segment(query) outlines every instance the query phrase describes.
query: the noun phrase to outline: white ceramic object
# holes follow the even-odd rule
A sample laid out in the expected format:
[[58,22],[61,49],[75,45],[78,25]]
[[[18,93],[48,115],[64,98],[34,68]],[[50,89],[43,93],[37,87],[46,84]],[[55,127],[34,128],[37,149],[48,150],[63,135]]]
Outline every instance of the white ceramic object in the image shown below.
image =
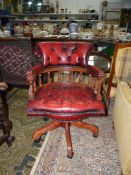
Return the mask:
[[124,32],[120,32],[122,33],[119,33],[118,38],[119,40],[123,41],[127,41],[128,39],[128,34]]
[[114,26],[113,24],[113,29],[116,30],[120,29],[119,28],[119,25],[115,24]]
[[41,29],[38,27],[33,27],[32,32],[34,37],[40,36],[41,34]]
[[0,37],[5,37],[3,32],[0,28]]
[[87,32],[82,34],[82,39],[90,39],[88,40],[93,39],[94,35],[92,32]]
[[73,32],[74,33],[70,33],[70,37],[73,39],[76,39],[79,35],[79,33]]
[[24,28],[24,33],[30,33],[30,26],[28,25],[27,24]]
[[15,27],[15,31],[18,35],[19,34],[23,33],[23,27],[19,25]]
[[41,31],[42,36],[47,37],[49,35],[47,31]]
[[79,25],[77,23],[73,22],[69,25],[70,34],[71,33],[78,33],[79,27]]
[[100,22],[98,22],[97,25],[97,29],[101,31],[101,29],[102,31],[104,27],[104,23]]
[[60,30],[60,34],[65,35],[69,34],[71,32],[67,29],[69,28],[63,28]]
[[6,30],[3,32],[4,36],[8,37],[11,36],[10,33],[10,31]]

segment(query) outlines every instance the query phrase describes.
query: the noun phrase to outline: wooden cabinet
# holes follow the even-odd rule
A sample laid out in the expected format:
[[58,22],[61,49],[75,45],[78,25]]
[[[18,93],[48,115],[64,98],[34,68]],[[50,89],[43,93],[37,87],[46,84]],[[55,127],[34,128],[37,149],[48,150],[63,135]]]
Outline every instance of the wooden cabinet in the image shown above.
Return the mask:
[[127,27],[127,31],[130,32],[131,32],[131,8],[127,9],[128,8],[125,8],[121,10],[120,24],[120,27]]

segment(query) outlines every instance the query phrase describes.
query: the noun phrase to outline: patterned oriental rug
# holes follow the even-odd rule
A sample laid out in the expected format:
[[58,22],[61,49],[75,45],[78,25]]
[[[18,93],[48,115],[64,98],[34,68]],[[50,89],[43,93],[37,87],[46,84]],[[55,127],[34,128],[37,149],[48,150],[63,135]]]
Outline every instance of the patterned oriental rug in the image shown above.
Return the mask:
[[[43,118],[33,118],[27,117],[26,113],[26,109],[27,97],[28,90],[22,89],[23,90],[13,89],[13,92],[11,92],[12,96],[10,97],[8,101],[9,109],[9,117],[13,124],[13,128],[11,131],[11,135],[15,136],[15,140],[12,145],[9,148],[5,142],[1,147],[0,145],[0,175],[29,175],[31,169],[38,154],[43,142],[42,142],[38,144],[34,144],[32,141],[32,135],[36,129],[44,125],[44,123]],[[2,134],[2,132],[0,129],[0,134]]]
[[95,124],[99,127],[100,131],[99,136],[96,138],[92,137],[92,134],[88,131],[83,129],[79,129],[74,127],[71,128],[71,132],[73,145],[74,155],[72,159],[66,157],[67,152],[66,148],[66,143],[64,131],[61,127],[47,134],[45,141],[41,148],[34,165],[31,171],[30,175],[121,175],[121,170],[119,156],[119,152],[116,140],[115,133],[112,127],[112,122],[111,115],[107,116],[109,117],[93,118],[88,119],[89,122]]

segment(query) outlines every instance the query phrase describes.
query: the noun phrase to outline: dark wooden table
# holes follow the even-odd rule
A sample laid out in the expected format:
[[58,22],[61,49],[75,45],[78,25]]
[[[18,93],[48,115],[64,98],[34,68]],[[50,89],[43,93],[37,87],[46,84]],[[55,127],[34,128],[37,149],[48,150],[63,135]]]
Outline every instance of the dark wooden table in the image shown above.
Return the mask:
[[0,129],[2,130],[3,134],[4,135],[0,136],[0,146],[5,142],[9,145],[7,146],[11,146],[13,141],[15,140],[15,137],[14,136],[10,136],[10,132],[12,128],[12,123],[9,119],[9,115],[8,106],[6,99],[6,91],[8,87],[6,83],[2,82],[0,82],[0,94],[1,98],[0,107]]

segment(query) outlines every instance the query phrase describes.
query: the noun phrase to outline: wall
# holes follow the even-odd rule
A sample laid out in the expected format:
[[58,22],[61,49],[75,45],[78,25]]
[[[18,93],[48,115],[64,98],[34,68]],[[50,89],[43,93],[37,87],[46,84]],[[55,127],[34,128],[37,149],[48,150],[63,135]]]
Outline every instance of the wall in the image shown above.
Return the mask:
[[[101,11],[101,7],[100,4],[102,0],[59,0],[59,11],[60,13],[60,9],[63,8],[63,9],[67,8],[67,13],[71,12],[72,13],[79,13],[79,9],[87,9],[91,8],[95,9],[98,13]],[[109,4],[109,8],[111,5],[111,8],[120,8],[122,7],[127,8],[131,8],[131,0],[108,0]],[[49,1],[51,2],[55,5],[56,0],[43,0],[43,4],[45,1]],[[9,0],[0,0],[0,3],[4,1],[4,2],[7,1],[11,1]]]
[[124,8],[131,8],[131,0],[125,0],[124,3]]
[[3,0],[0,0],[0,9],[4,8],[3,7]]
[[[72,13],[79,13],[79,9],[90,9],[88,8],[94,9],[99,13],[101,10],[101,5],[100,5],[102,1],[103,0],[59,0],[59,12],[62,7],[63,9],[67,8],[67,13],[71,12]],[[127,7],[130,3],[131,6],[131,0],[108,0],[108,8],[115,9],[119,9],[124,7],[124,5],[125,3]],[[55,1],[57,0],[50,0],[50,2],[52,2],[55,6]],[[45,2],[45,0],[42,1]]]
[[87,9],[91,8],[97,10],[95,11],[99,12],[99,0],[93,0],[89,1],[85,0],[87,1],[83,0],[63,0],[63,1],[61,0],[60,2],[60,6],[63,8],[67,8],[69,13],[70,10],[72,14],[73,13],[79,13],[79,10],[82,9]]
[[[79,9],[87,9],[91,8],[97,10],[95,11],[99,12],[99,1],[101,0],[90,0],[92,1],[88,0],[59,0],[59,12],[62,7],[63,9],[67,8],[67,13],[71,12],[72,13],[79,13]],[[55,1],[57,0],[50,0],[50,3],[51,1],[54,5],[55,7]],[[46,0],[43,0],[43,4],[45,1]]]
[[108,2],[108,9],[115,10],[117,10],[123,8],[124,2],[124,0],[108,0],[109,4]]

